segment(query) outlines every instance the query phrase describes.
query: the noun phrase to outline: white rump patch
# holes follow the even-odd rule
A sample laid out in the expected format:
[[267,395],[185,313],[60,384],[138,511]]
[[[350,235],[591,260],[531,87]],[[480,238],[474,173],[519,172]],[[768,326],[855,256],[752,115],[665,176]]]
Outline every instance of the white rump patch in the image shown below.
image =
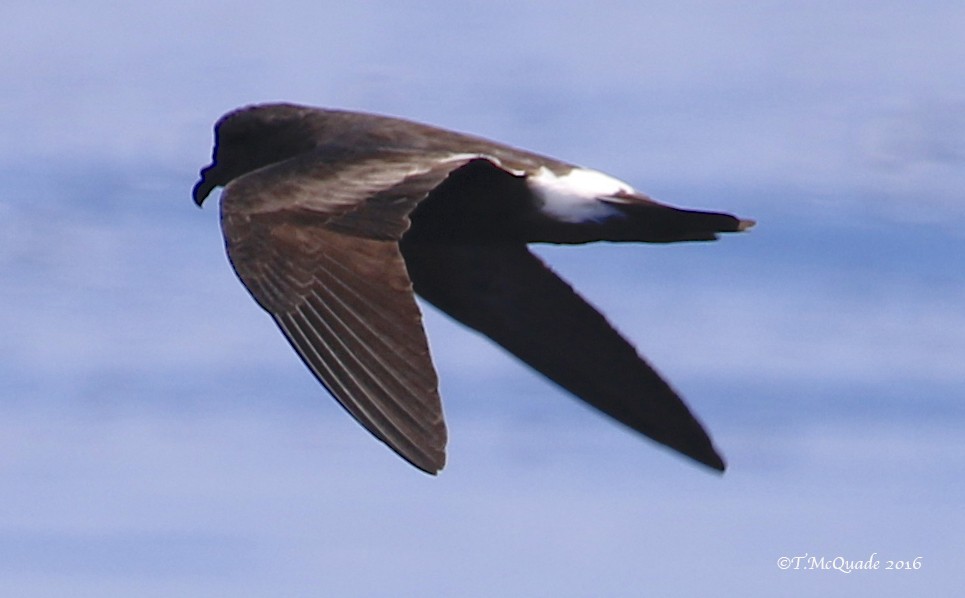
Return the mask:
[[596,170],[580,168],[576,168],[563,175],[557,175],[544,166],[537,173],[529,177],[527,181],[531,189],[543,202],[539,207],[542,212],[551,217],[564,222],[576,223],[590,221],[599,221],[622,214],[619,210],[600,198],[611,198],[618,193],[635,193],[634,189],[628,184]]

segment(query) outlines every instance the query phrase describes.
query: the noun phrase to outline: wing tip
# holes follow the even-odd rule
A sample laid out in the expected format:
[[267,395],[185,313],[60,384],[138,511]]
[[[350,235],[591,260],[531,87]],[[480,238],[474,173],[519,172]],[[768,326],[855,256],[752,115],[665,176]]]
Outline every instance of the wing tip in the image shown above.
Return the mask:
[[697,452],[689,450],[683,450],[675,446],[666,446],[679,455],[684,457],[718,474],[722,475],[726,472],[727,464],[721,456],[713,449],[706,451],[701,451]]
[[701,462],[705,465],[716,471],[721,475],[725,473],[727,468],[727,464],[720,455],[715,452],[712,459],[708,459]]
[[672,447],[686,456],[703,465],[721,474],[725,473],[727,466],[726,462],[714,446],[710,442],[708,437],[708,445],[698,450],[691,450],[683,451],[676,447]]
[[444,469],[446,462],[446,456],[444,451],[435,455],[426,455],[416,459],[405,456],[400,454],[404,459],[417,469],[428,475],[435,477]]
[[698,422],[699,429],[694,433],[683,436],[676,436],[669,438],[656,438],[644,432],[643,433],[672,451],[720,474],[726,473],[727,464],[703,428]]

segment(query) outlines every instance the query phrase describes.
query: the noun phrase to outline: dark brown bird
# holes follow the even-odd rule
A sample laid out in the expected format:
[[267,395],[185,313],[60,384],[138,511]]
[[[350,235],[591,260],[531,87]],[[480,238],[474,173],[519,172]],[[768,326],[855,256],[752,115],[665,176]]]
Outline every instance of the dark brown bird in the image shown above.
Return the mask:
[[270,314],[305,364],[343,407],[369,431],[417,468],[434,475],[445,465],[446,432],[435,373],[414,292],[455,319],[485,335],[571,393],[638,432],[719,471],[726,467],[705,431],[673,389],[600,314],[526,248],[528,243],[579,244],[596,241],[674,242],[715,240],[718,233],[743,231],[754,224],[728,214],[678,209],[656,202],[609,175],[486,140],[396,118],[283,104],[246,107],[223,116],[216,124],[212,165],[204,168],[192,194],[199,207],[214,188],[221,186],[221,219],[229,260],[254,299]]

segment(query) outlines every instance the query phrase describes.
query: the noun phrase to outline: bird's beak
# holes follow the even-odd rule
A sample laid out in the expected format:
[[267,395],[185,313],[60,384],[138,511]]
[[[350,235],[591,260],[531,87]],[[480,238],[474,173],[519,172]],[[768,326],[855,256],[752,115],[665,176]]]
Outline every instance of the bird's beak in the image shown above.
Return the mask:
[[214,187],[202,178],[194,187],[193,192],[193,200],[198,207],[201,207],[206,198],[210,193],[213,188]]
[[201,178],[195,185],[192,193],[194,202],[200,208],[207,197],[215,187],[217,185],[206,179],[206,174],[209,168],[206,168],[201,170]]

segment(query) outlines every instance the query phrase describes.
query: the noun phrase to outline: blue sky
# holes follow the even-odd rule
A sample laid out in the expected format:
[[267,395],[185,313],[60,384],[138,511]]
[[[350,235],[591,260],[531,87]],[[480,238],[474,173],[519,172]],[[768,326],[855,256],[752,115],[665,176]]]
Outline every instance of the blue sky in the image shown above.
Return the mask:
[[[965,270],[965,76],[965,7],[956,2],[657,2],[371,2],[337,4],[9,2],[0,21],[0,129],[0,298],[8,308],[0,315],[0,594],[23,596],[427,596],[607,596],[732,594],[771,596],[947,595],[965,583],[965,437]],[[227,267],[214,205],[195,210],[189,190],[210,156],[212,123],[228,109],[268,99],[382,112],[472,132],[610,172],[665,202],[730,211],[760,221],[754,232],[711,244],[537,249],[671,378],[711,430],[731,468],[721,477],[691,465],[591,412],[481,339],[428,308],[426,318],[450,427],[449,465],[437,479],[416,472],[364,432],[319,388]],[[853,572],[778,569],[782,555],[865,560],[874,553],[879,561],[923,559],[920,570]]]

